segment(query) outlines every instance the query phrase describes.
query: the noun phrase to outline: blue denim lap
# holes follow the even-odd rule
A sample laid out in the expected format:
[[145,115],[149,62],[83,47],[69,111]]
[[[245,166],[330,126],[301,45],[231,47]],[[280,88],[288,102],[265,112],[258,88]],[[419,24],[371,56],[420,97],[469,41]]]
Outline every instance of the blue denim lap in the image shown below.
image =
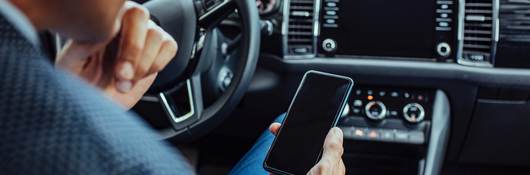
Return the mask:
[[[273,141],[275,136],[271,132],[267,130],[259,137],[257,141],[251,149],[247,153],[236,165],[229,174],[232,175],[266,175],[270,174],[263,168],[263,163],[265,159],[267,153]],[[285,114],[281,114],[276,118],[274,122],[282,123],[285,116]]]

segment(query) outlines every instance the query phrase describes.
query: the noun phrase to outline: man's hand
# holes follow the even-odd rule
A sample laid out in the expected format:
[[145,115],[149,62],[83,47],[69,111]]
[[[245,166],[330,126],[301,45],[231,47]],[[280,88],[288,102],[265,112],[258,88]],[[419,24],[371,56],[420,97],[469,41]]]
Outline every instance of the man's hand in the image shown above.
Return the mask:
[[[122,9],[116,23],[113,36],[105,41],[100,43],[83,43],[73,40],[69,40],[63,49],[59,54],[56,62],[57,66],[65,69],[81,77],[87,81],[103,90],[105,94],[124,106],[129,109],[136,104],[148,89],[156,77],[157,73],[163,69],[171,60],[175,55],[177,51],[177,43],[169,34],[150,20],[149,13],[145,8],[138,4],[133,2],[127,2]],[[109,43],[117,37],[120,37],[117,49],[117,58],[105,58],[105,52]],[[109,62],[112,63],[109,67]]]
[[[328,133],[325,140],[323,148],[323,152],[321,160],[306,174],[311,175],[345,175],[345,166],[343,162],[342,157],[344,151],[343,146],[343,135],[342,131],[338,128],[334,126]],[[270,125],[269,129],[275,136],[281,126],[280,123],[274,123]]]

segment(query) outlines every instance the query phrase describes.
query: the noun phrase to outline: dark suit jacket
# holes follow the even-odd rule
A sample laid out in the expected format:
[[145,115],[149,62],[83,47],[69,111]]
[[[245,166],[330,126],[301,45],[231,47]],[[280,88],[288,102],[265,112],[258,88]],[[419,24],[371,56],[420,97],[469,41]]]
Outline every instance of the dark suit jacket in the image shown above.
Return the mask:
[[122,108],[106,99],[98,90],[70,75],[55,69],[42,53],[28,42],[5,18],[0,15],[0,174],[193,174],[191,168],[177,151],[164,142],[157,139],[156,133],[135,115],[127,112]]

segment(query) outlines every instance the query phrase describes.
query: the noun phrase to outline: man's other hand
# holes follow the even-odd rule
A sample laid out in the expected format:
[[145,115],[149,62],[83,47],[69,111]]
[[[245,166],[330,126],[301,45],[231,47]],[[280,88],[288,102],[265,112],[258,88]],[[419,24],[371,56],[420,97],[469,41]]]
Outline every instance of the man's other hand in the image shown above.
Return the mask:
[[[342,157],[344,151],[343,146],[343,135],[342,131],[338,128],[334,126],[328,133],[325,139],[323,149],[323,153],[321,159],[307,174],[310,175],[345,175],[345,166],[343,162]],[[277,134],[281,126],[281,123],[274,123],[270,125],[269,130],[275,135]]]
[[[177,43],[168,33],[151,21],[149,13],[145,8],[138,4],[133,2],[127,2],[122,9],[116,21],[112,37],[101,43],[84,43],[73,40],[68,41],[63,49],[59,54],[56,62],[57,66],[65,69],[81,77],[87,81],[103,90],[105,94],[124,106],[129,109],[138,102],[152,84],[158,72],[162,70],[171,60],[175,55],[177,51]],[[108,44],[117,37],[120,37],[118,41],[117,52],[115,60],[109,70],[105,67],[109,60],[104,57]]]

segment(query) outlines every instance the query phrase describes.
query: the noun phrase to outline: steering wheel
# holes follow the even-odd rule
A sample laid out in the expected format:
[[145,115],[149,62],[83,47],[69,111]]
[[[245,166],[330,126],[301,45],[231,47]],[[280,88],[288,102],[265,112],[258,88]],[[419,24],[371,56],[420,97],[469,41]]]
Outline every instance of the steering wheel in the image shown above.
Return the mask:
[[[177,40],[179,47],[176,57],[160,73],[146,96],[158,99],[168,117],[172,128],[160,130],[163,139],[181,141],[197,137],[205,134],[221,123],[240,101],[249,85],[256,67],[259,52],[261,31],[258,12],[254,0],[150,0],[143,5],[150,11],[153,20]],[[217,71],[222,62],[215,60],[219,58],[217,41],[218,33],[215,29],[220,22],[236,9],[241,19],[241,32],[238,43],[239,47],[236,59],[237,64],[233,69]],[[226,86],[221,95],[210,104],[206,104],[203,98],[202,88],[216,88],[214,87],[204,87],[203,74],[215,69],[223,80],[219,82]],[[177,104],[180,98],[187,98],[176,93],[177,89],[187,88],[188,111],[180,113]],[[206,82],[207,86],[212,86]]]

